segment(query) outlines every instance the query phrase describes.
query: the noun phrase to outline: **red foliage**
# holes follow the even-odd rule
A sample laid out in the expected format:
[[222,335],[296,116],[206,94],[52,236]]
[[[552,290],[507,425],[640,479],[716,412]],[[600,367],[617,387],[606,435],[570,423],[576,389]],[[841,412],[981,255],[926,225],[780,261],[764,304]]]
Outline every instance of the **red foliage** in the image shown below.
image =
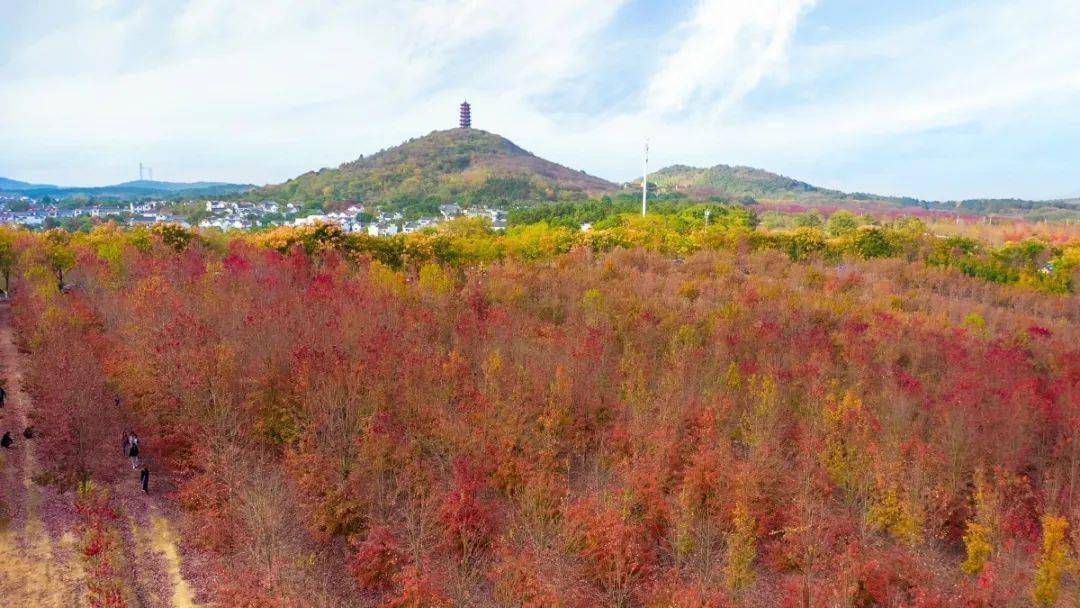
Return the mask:
[[487,482],[476,464],[464,458],[459,458],[453,466],[452,488],[444,495],[440,509],[440,520],[443,526],[443,536],[448,546],[460,556],[472,556],[475,552],[489,547],[496,531],[496,516],[494,503],[484,497]]
[[233,608],[303,608],[304,602],[292,601],[266,589],[266,585],[250,572],[233,570],[225,581],[218,593],[221,605]]
[[126,608],[127,604],[124,584],[116,565],[120,558],[117,540],[118,532],[114,523],[118,519],[118,515],[111,505],[107,494],[100,490],[84,487],[75,504],[78,520],[77,527],[82,539],[81,552],[83,556],[88,603],[93,608]]
[[[145,428],[156,455],[178,480],[186,538],[239,573],[215,593],[222,606],[313,604],[348,604],[359,588],[362,600],[393,607],[450,605],[452,599],[485,605],[760,606],[985,606],[1023,603],[1044,512],[1071,507],[1080,409],[1080,317],[1060,297],[997,286],[899,260],[795,263],[771,252],[702,252],[678,262],[642,251],[572,252],[547,263],[505,262],[482,268],[444,267],[446,282],[433,291],[415,267],[393,268],[325,253],[310,258],[299,245],[285,255],[236,240],[221,252],[210,247],[125,249],[117,273],[87,245],[78,257],[79,294],[49,300],[28,289],[17,296],[16,320],[23,344],[33,347],[27,374],[48,466],[59,481],[104,476],[100,448],[114,461],[123,423]],[[1012,561],[976,580],[960,572],[963,532],[973,516],[976,471],[993,472],[995,549]],[[755,583],[730,594],[724,589],[728,536],[739,531]],[[108,534],[87,536],[87,557],[108,554]],[[751,524],[735,531],[731,515],[737,504]],[[125,396],[123,411],[109,411],[115,391]],[[408,259],[430,259],[430,252],[397,252]]]
[[229,488],[223,483],[205,474],[194,477],[184,483],[178,491],[177,496],[182,506],[196,515],[189,523],[185,530],[191,542],[198,546],[220,551],[228,550],[236,541],[236,530],[234,522],[230,521],[228,512],[229,498]]
[[442,589],[438,580],[429,574],[422,572],[416,565],[409,565],[400,572],[396,579],[397,593],[379,604],[379,608],[449,608],[454,605]]
[[371,530],[363,541],[355,544],[355,552],[349,566],[361,589],[367,591],[387,591],[394,585],[398,573],[407,562],[407,558],[402,551],[394,534],[388,527],[380,526]]
[[571,536],[570,544],[583,561],[583,572],[588,580],[606,593],[622,597],[628,597],[633,594],[642,580],[651,574],[657,565],[658,548],[651,538],[647,527],[641,523],[631,522],[612,506],[603,505],[596,499],[591,497],[576,501],[569,506],[566,515]]

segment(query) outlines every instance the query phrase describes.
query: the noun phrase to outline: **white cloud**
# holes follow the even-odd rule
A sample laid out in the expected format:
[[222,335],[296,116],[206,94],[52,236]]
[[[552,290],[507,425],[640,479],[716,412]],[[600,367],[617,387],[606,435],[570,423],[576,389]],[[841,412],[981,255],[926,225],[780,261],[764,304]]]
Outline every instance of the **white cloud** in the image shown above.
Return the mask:
[[[153,18],[168,21],[164,39],[141,38],[139,25],[146,20],[145,11],[136,10],[108,22],[91,13],[71,28],[46,35],[17,54],[11,72],[22,77],[0,80],[0,131],[31,146],[105,147],[130,154],[141,148],[163,157],[171,144],[204,142],[206,149],[250,148],[250,160],[238,164],[254,181],[283,179],[281,151],[267,149],[287,145],[294,156],[287,171],[307,169],[313,161],[329,164],[352,158],[386,137],[453,125],[449,100],[436,121],[429,101],[447,96],[512,97],[516,105],[583,71],[582,47],[604,28],[622,1],[594,2],[570,0],[517,4],[495,0],[344,3],[280,0],[256,4],[214,0],[192,0],[176,13],[158,11]],[[163,60],[133,69],[121,61],[126,53],[138,53],[153,46]],[[275,166],[251,172],[251,165],[269,157]]]
[[897,30],[877,39],[856,38],[830,49],[831,59],[818,66],[810,78],[823,78],[867,57],[874,60],[874,68],[855,83],[836,83],[840,90],[826,100],[795,109],[786,109],[784,117],[775,117],[779,127],[809,134],[860,139],[945,127],[996,117],[999,112],[1053,96],[1080,94],[1080,39],[1074,34],[1080,22],[1080,6],[1071,0],[1049,0],[1038,5],[1013,1],[976,9],[967,6],[948,12],[933,20]]
[[649,84],[648,108],[658,112],[676,112],[684,110],[690,105],[705,105],[714,110],[730,107],[753,89],[768,75],[782,67],[800,15],[814,4],[816,0],[700,0],[693,15],[677,34],[681,41],[677,49],[668,56]]
[[[660,48],[653,66],[628,65],[618,52],[621,32],[609,30],[626,0],[552,0],[544,3],[497,0],[403,0],[391,2],[189,0],[183,3],[134,3],[91,0],[63,10],[62,21],[34,15],[41,32],[0,63],[0,175],[35,181],[101,183],[126,178],[142,159],[162,178],[278,181],[314,167],[331,166],[438,128],[452,127],[461,97],[473,100],[475,125],[505,135],[538,154],[615,180],[636,174],[641,139],[651,137],[654,163],[746,163],[779,170],[795,165],[812,171],[795,175],[814,182],[813,166],[828,166],[837,156],[887,148],[891,138],[967,124],[1004,124],[1045,100],[1080,101],[1080,5],[1073,0],[984,0],[937,9],[936,16],[903,26],[881,24],[865,34],[853,23],[828,23],[827,36],[802,37],[808,16],[819,16],[814,0],[699,0],[677,27],[639,42]],[[555,107],[554,111],[576,114],[570,126],[537,99],[577,100],[563,91],[636,90],[645,92],[589,108],[619,107],[619,112]],[[606,87],[612,79],[643,74],[628,86]],[[873,190],[873,182],[850,187]]]

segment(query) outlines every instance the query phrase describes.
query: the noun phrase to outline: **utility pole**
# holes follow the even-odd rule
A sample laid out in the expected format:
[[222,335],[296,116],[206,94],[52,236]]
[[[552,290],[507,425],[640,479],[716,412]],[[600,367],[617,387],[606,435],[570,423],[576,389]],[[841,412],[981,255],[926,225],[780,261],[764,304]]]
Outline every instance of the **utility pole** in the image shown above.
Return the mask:
[[644,148],[643,174],[642,187],[642,216],[645,216],[647,212],[647,188],[648,166],[648,155],[649,147],[647,139]]

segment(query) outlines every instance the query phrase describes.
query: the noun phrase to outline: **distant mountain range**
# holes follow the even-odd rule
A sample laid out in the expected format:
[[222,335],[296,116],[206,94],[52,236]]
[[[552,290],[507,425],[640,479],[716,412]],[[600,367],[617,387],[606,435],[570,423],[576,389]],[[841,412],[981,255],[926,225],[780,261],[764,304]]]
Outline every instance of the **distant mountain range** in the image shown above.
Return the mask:
[[42,184],[33,184],[0,177],[0,191],[16,193],[35,198],[47,196],[58,199],[80,196],[105,198],[180,197],[196,198],[206,196],[214,196],[247,191],[256,187],[252,185],[212,182],[200,182],[184,183],[141,180],[131,181],[113,185],[97,187],[64,187]]
[[347,162],[334,169],[325,169],[303,174],[282,184],[261,188],[254,194],[282,201],[335,200],[354,199],[377,204],[457,202],[466,204],[508,201],[551,201],[567,194],[582,196],[617,190],[618,184],[537,157],[502,137],[479,129],[454,129],[433,132],[370,156]]

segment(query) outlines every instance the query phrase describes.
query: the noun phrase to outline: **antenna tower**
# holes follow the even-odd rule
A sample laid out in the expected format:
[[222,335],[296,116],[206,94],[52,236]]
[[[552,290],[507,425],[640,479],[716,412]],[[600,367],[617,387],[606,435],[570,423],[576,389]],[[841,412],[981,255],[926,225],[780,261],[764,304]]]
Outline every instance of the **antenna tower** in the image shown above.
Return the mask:
[[648,166],[648,157],[649,147],[647,139],[644,148],[643,172],[642,189],[642,216],[645,216],[647,212],[647,188]]

